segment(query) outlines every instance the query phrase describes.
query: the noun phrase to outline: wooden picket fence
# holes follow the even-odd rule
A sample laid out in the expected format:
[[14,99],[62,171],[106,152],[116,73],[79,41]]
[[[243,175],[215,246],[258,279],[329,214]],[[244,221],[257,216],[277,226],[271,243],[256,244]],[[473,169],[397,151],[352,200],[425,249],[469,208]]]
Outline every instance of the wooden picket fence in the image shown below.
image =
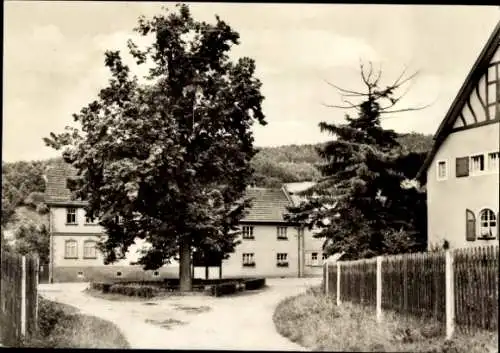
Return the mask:
[[9,252],[1,251],[0,284],[0,342],[3,346],[16,347],[20,346],[24,339],[34,334],[37,328],[38,298],[38,277],[39,259],[35,256],[23,256]]
[[451,337],[456,329],[462,332],[469,332],[479,330],[498,331],[498,296],[499,246],[495,246],[459,249],[437,252],[408,254],[391,256],[380,256],[376,258],[353,261],[339,261],[333,264],[325,263],[323,279],[325,293],[336,298],[338,306],[345,301],[366,305],[375,308],[377,319],[382,320],[384,311],[394,312],[408,318],[416,317],[430,319],[444,326],[447,337]]

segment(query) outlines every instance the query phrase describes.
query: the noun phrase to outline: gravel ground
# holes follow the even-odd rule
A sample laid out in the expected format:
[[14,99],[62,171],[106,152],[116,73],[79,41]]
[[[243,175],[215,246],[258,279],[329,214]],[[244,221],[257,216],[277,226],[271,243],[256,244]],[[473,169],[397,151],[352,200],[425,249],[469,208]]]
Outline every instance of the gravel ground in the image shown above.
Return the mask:
[[272,320],[274,309],[282,299],[299,294],[311,286],[320,284],[322,278],[293,278],[289,279],[266,279],[268,288],[253,292],[244,292],[238,295],[217,298],[205,296],[176,296],[148,301],[112,301],[93,297],[84,291],[87,283],[74,283],[40,284],[40,292],[46,298],[77,307],[84,314],[93,315],[115,323],[122,331],[132,348],[147,349],[163,348],[170,349],[267,350],[307,350],[278,334]]

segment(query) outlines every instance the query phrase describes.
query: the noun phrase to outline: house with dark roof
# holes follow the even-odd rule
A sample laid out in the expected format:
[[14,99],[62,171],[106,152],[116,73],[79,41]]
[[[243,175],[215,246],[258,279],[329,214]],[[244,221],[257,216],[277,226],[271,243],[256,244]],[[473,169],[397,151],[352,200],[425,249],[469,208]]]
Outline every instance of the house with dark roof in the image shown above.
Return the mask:
[[[222,271],[223,277],[244,276],[295,277],[321,275],[322,261],[325,257],[322,253],[322,240],[313,239],[311,232],[295,224],[285,221],[284,216],[287,211],[287,207],[293,204],[292,194],[283,187],[278,189],[256,188],[247,188],[246,196],[252,198],[252,204],[246,216],[240,222],[242,232],[240,236],[241,242],[227,260],[223,260]],[[138,250],[149,245],[139,240],[129,248],[125,259],[109,265],[104,265],[103,258],[97,247],[98,240],[105,235],[102,227],[98,224],[98,220],[93,220],[85,216],[85,202],[72,200],[70,191],[67,187],[67,179],[75,175],[75,171],[68,165],[63,163],[46,170],[46,202],[49,208],[50,252],[49,276],[52,282],[100,280],[112,278],[145,279],[154,279],[178,276],[178,263],[174,262],[155,271],[144,271],[141,267],[129,264],[139,258]],[[205,277],[205,268],[194,268],[194,277]],[[209,268],[209,278],[219,276],[219,268]]]
[[427,193],[428,223],[428,246],[441,245],[447,240],[451,248],[493,244],[499,241],[499,189],[500,77],[500,21],[485,45],[439,127],[434,137],[434,144],[417,176],[420,182],[426,185]]

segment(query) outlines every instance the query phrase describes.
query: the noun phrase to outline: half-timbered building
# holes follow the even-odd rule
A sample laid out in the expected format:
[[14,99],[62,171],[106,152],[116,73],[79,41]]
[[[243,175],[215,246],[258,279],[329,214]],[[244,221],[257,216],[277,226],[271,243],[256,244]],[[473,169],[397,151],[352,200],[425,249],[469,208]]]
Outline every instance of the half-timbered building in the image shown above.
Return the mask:
[[434,136],[434,144],[417,177],[426,184],[428,212],[428,246],[441,245],[446,241],[452,248],[490,244],[498,241],[499,217],[499,181],[500,81],[499,77],[500,67],[500,23],[499,21],[476,61]]

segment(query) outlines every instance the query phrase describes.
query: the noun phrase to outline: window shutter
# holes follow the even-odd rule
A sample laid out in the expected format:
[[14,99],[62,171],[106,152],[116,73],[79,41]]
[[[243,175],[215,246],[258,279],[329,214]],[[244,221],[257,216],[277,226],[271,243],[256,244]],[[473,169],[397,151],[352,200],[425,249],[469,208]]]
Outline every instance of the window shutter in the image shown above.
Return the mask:
[[474,213],[471,210],[467,209],[466,212],[466,240],[469,241],[475,241],[476,239],[476,221]]
[[469,175],[469,157],[458,157],[460,158],[456,158],[456,177],[465,177]]

